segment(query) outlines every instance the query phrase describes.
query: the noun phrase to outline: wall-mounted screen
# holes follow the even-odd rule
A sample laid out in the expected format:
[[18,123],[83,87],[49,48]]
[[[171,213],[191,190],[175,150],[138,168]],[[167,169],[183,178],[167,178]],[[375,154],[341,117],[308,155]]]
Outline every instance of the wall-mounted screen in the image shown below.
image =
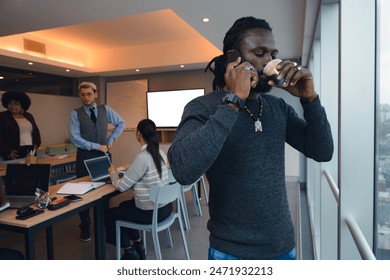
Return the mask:
[[184,90],[160,91],[153,91],[147,92],[147,102],[148,118],[155,122],[155,123],[158,128],[163,128],[176,127],[179,125],[184,108],[187,103],[197,97],[204,95],[204,89],[186,89]]

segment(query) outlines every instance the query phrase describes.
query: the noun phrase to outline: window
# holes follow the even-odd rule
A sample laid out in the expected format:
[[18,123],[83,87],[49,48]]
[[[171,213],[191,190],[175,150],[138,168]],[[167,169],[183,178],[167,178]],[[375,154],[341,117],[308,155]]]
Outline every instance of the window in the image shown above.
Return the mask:
[[377,150],[377,203],[376,202],[377,242],[376,255],[377,259],[390,259],[390,85],[387,80],[390,74],[390,28],[390,18],[387,16],[390,11],[390,1],[379,0],[377,13],[378,15],[378,40],[378,59],[377,63],[378,67],[377,85],[379,97],[377,124],[377,138],[376,142]]

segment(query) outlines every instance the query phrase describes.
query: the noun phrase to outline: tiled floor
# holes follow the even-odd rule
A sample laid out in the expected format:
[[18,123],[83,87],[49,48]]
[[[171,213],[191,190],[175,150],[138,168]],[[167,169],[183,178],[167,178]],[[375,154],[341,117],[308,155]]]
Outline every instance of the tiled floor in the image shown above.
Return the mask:
[[[94,244],[93,239],[89,242],[83,242],[79,240],[79,231],[78,227],[79,219],[77,215],[53,226],[54,248],[54,255],[55,259],[71,260],[94,259]],[[208,210],[204,199],[201,201],[203,216],[199,217],[195,215],[195,210],[191,198],[191,192],[186,193],[187,205],[190,219],[191,229],[186,231],[186,235],[191,259],[198,260],[203,260],[207,259],[208,240],[208,232],[206,226],[208,219]],[[171,231],[174,244],[173,248],[168,248],[166,244],[165,232],[160,233],[160,243],[163,259],[173,260],[180,259],[185,259],[185,255],[179,231],[177,224],[175,224],[173,230]],[[292,217],[298,233],[301,227],[298,225],[302,222],[298,217],[300,211],[299,203],[300,200],[299,187],[297,183],[288,183],[288,190]],[[0,247],[8,247],[24,251],[24,243],[22,234],[12,233],[0,230]],[[45,233],[42,231],[36,235],[36,255],[37,259],[46,259],[46,252]],[[154,251],[152,243],[151,236],[147,234],[147,244],[148,252],[147,259],[154,259]],[[107,243],[106,248],[106,259],[115,259],[115,247]],[[121,200],[126,198],[126,194],[122,194],[112,201],[113,206]],[[304,260],[306,253],[302,253]]]

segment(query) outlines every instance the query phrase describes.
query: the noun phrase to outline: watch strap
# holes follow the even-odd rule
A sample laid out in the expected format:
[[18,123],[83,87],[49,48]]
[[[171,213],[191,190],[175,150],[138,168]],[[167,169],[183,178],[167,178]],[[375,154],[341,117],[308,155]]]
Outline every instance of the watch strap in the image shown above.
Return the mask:
[[244,100],[239,97],[232,91],[228,91],[223,99],[223,104],[230,104],[228,103],[236,104],[241,110],[245,105],[245,100]]

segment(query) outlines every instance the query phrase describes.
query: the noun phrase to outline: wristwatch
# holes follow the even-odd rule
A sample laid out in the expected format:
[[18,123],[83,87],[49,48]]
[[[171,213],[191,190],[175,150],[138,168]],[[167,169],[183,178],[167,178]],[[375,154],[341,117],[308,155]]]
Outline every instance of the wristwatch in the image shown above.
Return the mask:
[[223,99],[223,104],[227,104],[232,103],[238,105],[238,106],[240,109],[241,110],[245,105],[245,100],[244,100],[239,97],[232,91],[228,91]]

